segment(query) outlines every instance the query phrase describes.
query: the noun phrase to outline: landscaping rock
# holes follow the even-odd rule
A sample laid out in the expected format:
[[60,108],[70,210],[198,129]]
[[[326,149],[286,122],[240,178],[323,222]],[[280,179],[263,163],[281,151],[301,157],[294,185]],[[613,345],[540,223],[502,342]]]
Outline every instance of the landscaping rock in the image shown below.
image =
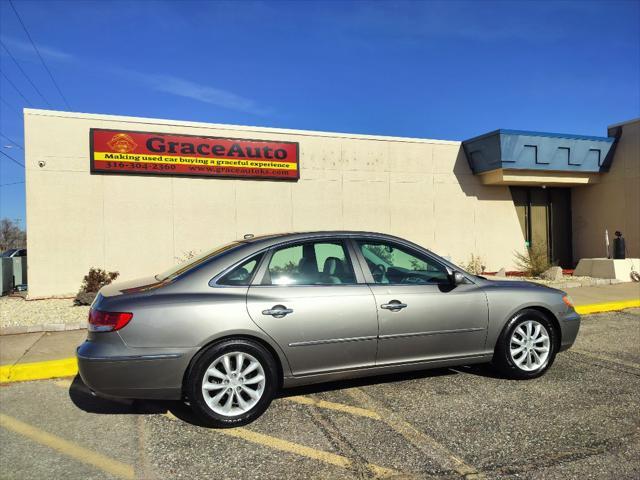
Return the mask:
[[546,279],[544,280],[559,281],[563,279],[563,277],[562,268],[558,266],[553,266],[541,274],[541,278]]

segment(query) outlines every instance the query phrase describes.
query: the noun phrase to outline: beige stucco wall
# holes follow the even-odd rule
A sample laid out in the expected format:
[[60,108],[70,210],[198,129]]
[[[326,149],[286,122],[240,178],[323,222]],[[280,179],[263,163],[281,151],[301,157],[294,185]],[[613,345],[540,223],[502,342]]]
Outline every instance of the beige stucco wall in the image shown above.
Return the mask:
[[[457,262],[467,261],[471,253],[482,256],[489,271],[512,266],[514,250],[523,250],[524,240],[507,186],[483,186],[479,178],[472,175],[459,142],[354,135],[219,125],[114,116],[81,114],[27,109],[25,113],[25,144],[29,286],[30,298],[75,294],[87,270],[93,266],[120,271],[122,280],[147,275],[166,269],[189,250],[201,251],[250,233],[336,229],[380,231],[394,234],[417,242]],[[301,177],[298,182],[89,174],[89,131],[91,127],[291,141],[299,141]]]
[[611,243],[613,243],[615,230],[620,230],[624,234],[628,252],[627,257],[640,258],[640,118],[620,125],[622,129],[622,135],[617,146],[610,171],[600,175],[599,183],[591,185],[572,188],[572,210],[574,259],[605,257],[605,229],[608,229]]

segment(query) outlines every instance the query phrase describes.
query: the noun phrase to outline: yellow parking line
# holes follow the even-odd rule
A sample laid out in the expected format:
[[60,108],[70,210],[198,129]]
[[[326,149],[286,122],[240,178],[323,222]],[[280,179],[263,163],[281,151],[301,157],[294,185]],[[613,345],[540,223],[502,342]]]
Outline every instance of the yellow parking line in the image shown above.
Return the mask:
[[64,377],[73,376],[77,374],[77,362],[76,357],[56,360],[0,366],[0,383],[16,382],[20,381],[37,380]]
[[366,409],[333,402],[315,399],[310,397],[300,396],[293,396],[289,397],[283,397],[281,399],[305,405],[311,405],[320,408],[328,409],[342,412],[357,416],[367,417],[376,420],[380,420],[381,418],[379,414],[373,411]]
[[380,414],[382,421],[402,436],[415,447],[440,464],[441,467],[452,470],[469,480],[478,480],[487,478],[475,468],[467,464],[459,457],[445,447],[436,440],[425,433],[419,430],[396,414],[392,411],[382,406],[360,388],[352,388],[344,391],[361,404],[367,406],[372,410],[376,411]]
[[607,302],[583,305],[579,305],[575,307],[576,312],[580,314],[588,314],[605,312],[622,310],[629,308],[640,307],[640,299],[636,299],[632,300],[622,301]]
[[105,472],[120,478],[127,479],[135,479],[135,473],[133,467],[93,451],[84,448],[76,444],[59,437],[46,432],[26,423],[20,421],[4,414],[0,414],[0,426],[8,430],[12,431],[50,448],[77,461],[93,466]]
[[[243,428],[234,428],[232,429],[224,429],[212,430],[217,433],[237,438],[273,449],[305,457],[343,468],[347,469],[351,467],[353,463],[351,459],[343,456],[291,442]],[[397,471],[383,467],[368,462],[367,467],[373,474],[375,478],[386,478],[401,475]],[[164,415],[172,420],[176,420],[176,417],[170,413]]]

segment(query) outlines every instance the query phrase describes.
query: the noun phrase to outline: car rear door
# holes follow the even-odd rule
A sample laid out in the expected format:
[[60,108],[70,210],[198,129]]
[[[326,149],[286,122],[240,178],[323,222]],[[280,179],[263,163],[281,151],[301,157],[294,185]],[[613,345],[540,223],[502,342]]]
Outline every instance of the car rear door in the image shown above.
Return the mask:
[[252,320],[279,344],[285,353],[294,375],[307,375],[316,373],[373,366],[376,358],[378,326],[376,309],[372,293],[366,284],[359,264],[352,263],[353,253],[345,240],[338,238],[321,238],[307,241],[285,244],[271,249],[261,266],[247,294],[247,307]]
[[377,239],[359,239],[354,242],[354,247],[376,301],[379,323],[379,347],[376,364],[403,363],[479,355],[484,348],[488,323],[488,309],[486,295],[479,287],[472,283],[452,286],[446,267],[430,256],[408,246]]

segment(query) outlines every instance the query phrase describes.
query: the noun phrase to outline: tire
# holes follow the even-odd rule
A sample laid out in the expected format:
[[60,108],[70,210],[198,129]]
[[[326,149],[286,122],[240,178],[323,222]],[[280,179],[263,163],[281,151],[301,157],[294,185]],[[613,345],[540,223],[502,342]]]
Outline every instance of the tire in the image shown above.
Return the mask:
[[[513,316],[505,326],[497,342],[492,363],[506,378],[519,379],[533,379],[542,375],[553,365],[558,348],[558,332],[550,320],[540,311],[533,309],[524,309]],[[538,336],[534,335],[538,331]]]
[[[248,424],[260,416],[269,407],[278,387],[278,370],[273,356],[260,344],[245,339],[231,339],[213,345],[199,355],[190,369],[186,382],[185,389],[192,409],[207,427],[230,428]],[[238,360],[243,364],[238,369]]]

